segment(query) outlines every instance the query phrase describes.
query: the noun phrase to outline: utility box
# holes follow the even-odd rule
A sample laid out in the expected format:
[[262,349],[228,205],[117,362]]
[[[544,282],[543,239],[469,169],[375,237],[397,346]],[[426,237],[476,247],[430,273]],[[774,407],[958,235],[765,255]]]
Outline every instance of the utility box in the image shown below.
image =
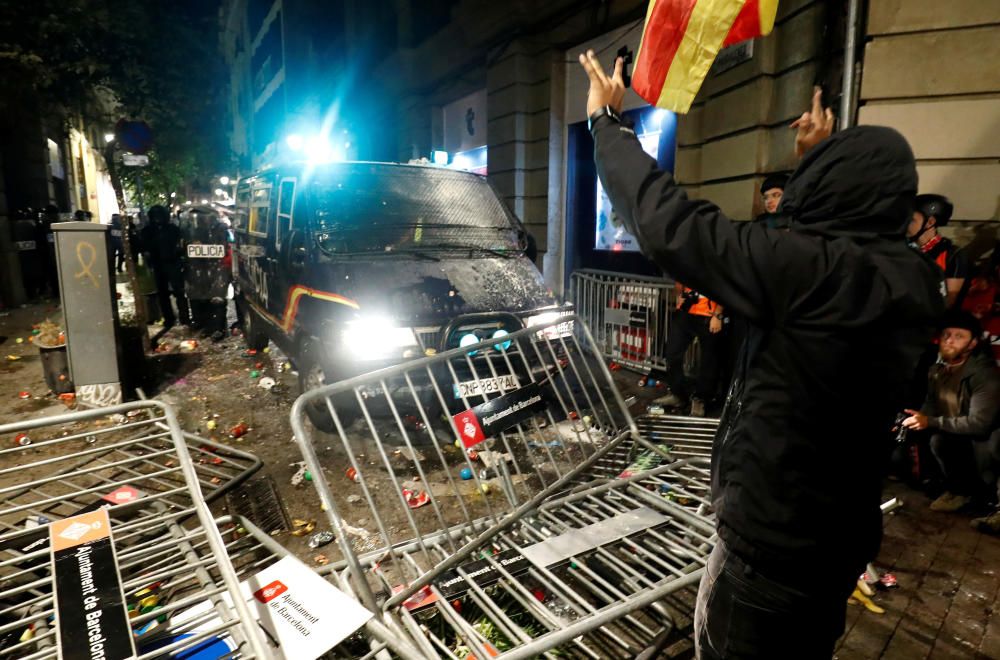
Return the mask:
[[112,254],[109,248],[109,226],[90,222],[64,222],[52,225],[54,237],[70,375],[76,387],[77,401],[89,406],[107,406],[119,403],[123,400],[117,335],[118,329],[116,290],[111,262]]

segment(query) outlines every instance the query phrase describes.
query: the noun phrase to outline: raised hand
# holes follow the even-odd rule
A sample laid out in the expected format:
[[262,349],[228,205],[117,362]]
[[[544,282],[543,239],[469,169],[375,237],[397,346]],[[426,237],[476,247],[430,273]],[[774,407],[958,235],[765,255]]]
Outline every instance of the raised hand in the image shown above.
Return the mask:
[[796,121],[791,124],[791,128],[797,129],[795,147],[797,156],[801,158],[807,151],[827,137],[831,135],[834,123],[834,116],[831,109],[822,107],[822,90],[818,86],[814,88],[811,110],[803,113]]
[[622,57],[616,58],[613,74],[609,79],[605,73],[593,50],[589,50],[584,54],[580,54],[579,60],[587,74],[590,82],[587,104],[587,111],[588,117],[603,106],[609,106],[617,112],[621,112],[625,91],[625,87],[622,75],[623,67]]

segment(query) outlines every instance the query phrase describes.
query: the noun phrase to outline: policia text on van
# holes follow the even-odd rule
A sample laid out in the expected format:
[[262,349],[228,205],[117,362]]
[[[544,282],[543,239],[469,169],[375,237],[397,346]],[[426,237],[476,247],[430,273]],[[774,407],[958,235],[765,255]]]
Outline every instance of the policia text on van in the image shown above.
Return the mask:
[[[270,338],[294,361],[304,390],[414,358],[554,319],[560,309],[533,263],[525,256],[528,236],[483,176],[433,167],[371,163],[339,163],[310,168],[289,165],[241,180],[236,199],[237,282],[247,341],[252,348],[262,348]],[[325,409],[310,415],[317,426],[331,426]]]

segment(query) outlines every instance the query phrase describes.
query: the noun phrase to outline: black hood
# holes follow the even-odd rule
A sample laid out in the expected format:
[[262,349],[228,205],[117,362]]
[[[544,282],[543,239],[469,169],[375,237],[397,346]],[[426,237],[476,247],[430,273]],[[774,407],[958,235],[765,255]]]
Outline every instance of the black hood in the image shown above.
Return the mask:
[[911,148],[901,134],[891,128],[876,126],[861,126],[843,130],[826,139],[808,152],[789,180],[784,192],[779,212],[790,219],[794,231],[861,238],[902,237],[911,216],[918,181],[914,157]]

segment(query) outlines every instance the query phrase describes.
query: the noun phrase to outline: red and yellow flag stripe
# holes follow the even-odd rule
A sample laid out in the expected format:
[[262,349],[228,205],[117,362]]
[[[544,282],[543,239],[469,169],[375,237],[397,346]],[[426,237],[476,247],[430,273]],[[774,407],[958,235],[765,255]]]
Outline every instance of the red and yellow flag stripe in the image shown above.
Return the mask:
[[773,27],[778,0],[650,0],[642,39],[632,77],[632,88],[644,99],[655,106],[683,113],[688,111],[719,50],[725,45],[769,33]]
[[355,301],[335,293],[315,289],[301,285],[295,285],[289,291],[284,310],[283,318],[279,319],[258,306],[251,304],[259,313],[286,332],[290,332],[296,318],[300,300],[303,296],[343,305],[356,310],[360,310],[360,305]]

